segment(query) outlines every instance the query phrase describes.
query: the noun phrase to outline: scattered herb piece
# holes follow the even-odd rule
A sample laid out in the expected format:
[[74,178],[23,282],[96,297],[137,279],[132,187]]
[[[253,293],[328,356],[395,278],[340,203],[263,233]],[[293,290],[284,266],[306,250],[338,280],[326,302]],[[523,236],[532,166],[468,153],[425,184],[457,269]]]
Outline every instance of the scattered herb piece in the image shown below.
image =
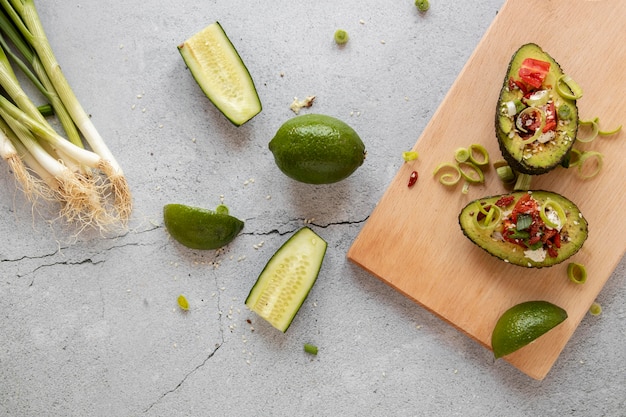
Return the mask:
[[179,306],[182,310],[186,311],[189,309],[189,305],[188,301],[185,296],[181,294],[178,298],[177,301]]
[[597,316],[601,314],[602,310],[602,308],[600,304],[596,302],[595,302],[590,306],[589,313],[592,315]]
[[417,159],[419,155],[418,154],[416,151],[404,151],[402,154],[403,159],[406,163],[407,162]]
[[304,346],[304,351],[308,353],[313,355],[317,355],[318,351],[318,347],[314,345],[307,343],[305,343]]
[[429,0],[416,0],[415,2],[415,6],[417,7],[420,12],[426,12],[429,8],[430,7]]
[[347,43],[349,39],[349,35],[346,31],[342,29],[337,29],[334,34],[334,38],[335,42],[339,45],[343,45]]

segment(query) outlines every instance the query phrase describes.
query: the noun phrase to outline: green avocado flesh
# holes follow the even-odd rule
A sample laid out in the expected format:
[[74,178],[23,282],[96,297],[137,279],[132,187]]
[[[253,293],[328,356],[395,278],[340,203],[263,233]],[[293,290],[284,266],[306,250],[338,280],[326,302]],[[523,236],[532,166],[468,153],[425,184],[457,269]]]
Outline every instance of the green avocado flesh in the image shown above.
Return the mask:
[[515,171],[526,174],[537,175],[545,173],[560,165],[567,156],[575,141],[578,127],[578,113],[575,99],[562,95],[557,88],[557,82],[564,93],[572,93],[567,84],[559,80],[564,74],[559,64],[536,44],[529,43],[524,45],[517,50],[510,61],[497,104],[495,123],[497,137],[503,157]]
[[466,237],[490,254],[509,263],[521,266],[537,268],[548,267],[564,261],[574,255],[582,246],[588,235],[588,223],[576,205],[565,197],[553,192],[537,190],[535,191],[521,191],[508,194],[487,197],[475,200],[466,205],[459,214],[459,224]]

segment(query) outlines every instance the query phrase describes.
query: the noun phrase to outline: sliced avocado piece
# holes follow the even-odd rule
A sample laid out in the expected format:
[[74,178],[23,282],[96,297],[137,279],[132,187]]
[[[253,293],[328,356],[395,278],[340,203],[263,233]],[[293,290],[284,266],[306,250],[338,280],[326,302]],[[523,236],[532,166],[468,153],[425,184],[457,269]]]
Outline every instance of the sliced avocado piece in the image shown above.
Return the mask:
[[[559,64],[536,44],[530,43],[520,47],[511,58],[499,97],[496,110],[495,124],[497,137],[503,157],[515,171],[526,174],[537,175],[545,173],[560,165],[571,149],[575,141],[578,127],[578,112],[574,95],[567,84],[559,81],[564,74]],[[562,95],[557,87],[557,82],[561,90],[571,94]]]
[[519,191],[508,194],[486,197],[475,200],[466,205],[459,214],[459,224],[465,236],[478,246],[490,254],[507,262],[520,266],[537,268],[548,267],[564,261],[574,255],[582,246],[588,235],[588,224],[577,206],[566,197],[550,191],[536,190],[534,191]]

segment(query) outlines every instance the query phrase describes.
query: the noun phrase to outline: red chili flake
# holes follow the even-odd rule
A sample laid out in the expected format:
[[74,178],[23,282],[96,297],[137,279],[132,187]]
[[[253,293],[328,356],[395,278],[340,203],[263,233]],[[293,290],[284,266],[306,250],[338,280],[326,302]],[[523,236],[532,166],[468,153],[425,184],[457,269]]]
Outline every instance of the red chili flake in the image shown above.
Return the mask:
[[412,172],[410,175],[408,183],[408,187],[412,187],[416,182],[418,178],[418,174],[417,171],[412,171]]

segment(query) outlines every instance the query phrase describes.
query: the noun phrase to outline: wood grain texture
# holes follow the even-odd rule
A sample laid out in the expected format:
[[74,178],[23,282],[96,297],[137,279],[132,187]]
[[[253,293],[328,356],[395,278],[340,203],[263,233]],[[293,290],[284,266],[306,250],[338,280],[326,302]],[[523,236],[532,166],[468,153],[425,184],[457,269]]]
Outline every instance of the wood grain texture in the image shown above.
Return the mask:
[[[572,171],[560,168],[533,180],[533,188],[556,191],[578,204],[589,223],[590,235],[584,246],[571,260],[586,265],[589,277],[585,285],[572,284],[566,277],[567,261],[551,268],[529,269],[507,264],[481,250],[464,237],[458,224],[458,213],[468,201],[505,192],[493,168],[487,171],[485,184],[471,187],[468,194],[462,194],[459,187],[449,189],[439,184],[432,174],[439,162],[453,162],[454,149],[474,143],[484,144],[493,160],[501,158],[495,134],[494,114],[500,89],[511,56],[523,43],[534,42],[541,46],[583,87],[584,95],[578,102],[580,119],[600,118],[601,128],[610,129],[626,123],[626,44],[623,39],[626,22],[626,0],[509,0],[501,9],[415,145],[420,156],[417,160],[403,164],[348,252],[348,258],[489,349],[492,330],[498,317],[508,308],[522,301],[544,299],[566,308],[569,316],[565,322],[531,344],[506,357],[506,361],[534,379],[544,378],[626,251],[626,226],[622,214],[626,199],[623,186],[626,175],[626,133],[600,138],[578,148],[599,151],[605,155],[604,168],[600,175],[590,180],[579,179]],[[413,189],[406,186],[412,169],[421,174]]]

